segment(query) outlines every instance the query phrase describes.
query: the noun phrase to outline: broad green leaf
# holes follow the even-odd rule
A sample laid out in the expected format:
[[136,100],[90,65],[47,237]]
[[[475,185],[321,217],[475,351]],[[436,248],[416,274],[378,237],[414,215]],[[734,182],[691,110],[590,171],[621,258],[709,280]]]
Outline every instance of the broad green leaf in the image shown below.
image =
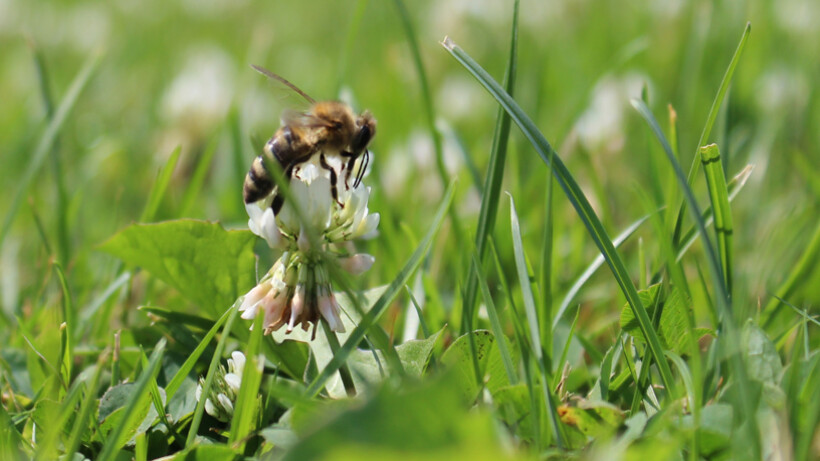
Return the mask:
[[775,347],[764,331],[754,324],[752,320],[749,320],[744,327],[741,335],[744,354],[746,360],[748,377],[765,384],[775,385],[780,382],[783,366]]
[[[44,435],[54,429],[54,422],[59,420],[60,413],[62,405],[58,402],[50,399],[43,399],[36,402],[32,416],[35,423],[39,429],[34,432],[38,443],[42,444]],[[68,427],[62,429],[66,432],[71,426],[73,419],[69,417],[68,423]]]
[[[464,397],[471,401],[477,399],[480,389],[475,377],[469,335],[472,335],[475,346],[476,356],[476,361],[482,374],[484,385],[492,392],[510,384],[499,349],[495,344],[496,338],[489,330],[477,330],[457,338],[441,356],[441,363],[454,369],[459,389]],[[504,341],[508,342],[507,349],[511,351],[514,364],[518,362],[517,352],[504,336]]]
[[469,411],[469,405],[463,400],[451,373],[416,385],[406,385],[399,391],[386,386],[376,392],[370,400],[353,406],[340,414],[334,411],[315,411],[313,424],[300,424],[302,438],[285,456],[285,460],[327,459],[332,453],[334,459],[406,459],[413,456],[429,459],[500,459],[505,456],[498,443],[496,427],[488,414],[478,411]]
[[257,238],[249,231],[226,231],[220,224],[194,220],[177,220],[154,224],[134,224],[122,230],[102,245],[102,249],[118,257],[128,264],[139,266],[178,290],[185,297],[202,308],[204,312],[215,318],[232,305],[237,298],[253,286],[255,279],[255,259],[252,248]]
[[[122,410],[132,398],[135,398],[134,392],[139,392],[135,383],[124,383],[111,388],[104,394],[100,401],[98,421],[103,435],[107,435],[119,424],[126,415]],[[130,426],[126,428],[123,437],[127,434],[131,436],[127,439],[120,443],[133,444],[135,434],[146,432],[153,424],[158,416],[156,409],[151,404],[150,398],[146,398],[136,409],[136,411],[131,413]],[[164,389],[159,388],[158,392],[164,406],[166,396]],[[150,396],[146,389],[145,396]]]
[[[423,340],[410,340],[396,347],[398,355],[408,375],[417,377],[421,377],[428,362],[434,346],[443,329]],[[376,383],[383,380],[382,372],[387,372],[382,351],[375,351],[363,350],[356,350],[350,356],[348,363],[354,378],[357,389],[361,388],[362,380],[370,384]]]
[[[529,443],[536,439],[534,430],[539,429],[539,440],[548,440],[550,436],[549,431],[549,426],[545,424],[536,425],[534,418],[538,418],[538,412],[533,409],[529,391],[526,384],[522,383],[511,386],[500,387],[492,395],[500,418],[506,425],[514,430],[516,436]],[[536,403],[540,407],[544,407],[543,394],[535,392]]]
[[[700,425],[697,429],[700,444],[699,449],[702,456],[708,456],[713,455],[728,447],[731,439],[733,423],[733,410],[731,405],[719,403],[706,406],[701,409],[700,420]],[[685,415],[680,424],[685,428],[691,429],[693,422],[693,417],[690,415]]]
[[[656,304],[662,309],[660,323],[658,331],[662,345],[680,355],[689,352],[688,344],[689,338],[688,313],[692,308],[691,302],[680,289],[673,287],[665,299],[655,300],[661,285],[656,283],[645,290],[639,291],[639,296],[642,302],[650,316],[654,315]],[[631,308],[627,303],[622,309],[620,317],[620,325],[623,330],[639,340],[646,341]],[[705,328],[695,328],[693,332],[696,340],[707,334],[715,334],[712,330]]]

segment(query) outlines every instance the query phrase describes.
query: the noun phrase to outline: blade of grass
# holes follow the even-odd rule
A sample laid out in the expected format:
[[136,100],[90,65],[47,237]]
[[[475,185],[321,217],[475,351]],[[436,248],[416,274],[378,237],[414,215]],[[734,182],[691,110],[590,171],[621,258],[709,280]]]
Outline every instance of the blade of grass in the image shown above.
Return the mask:
[[718,311],[722,318],[722,323],[716,327],[721,331],[722,346],[730,349],[726,350],[738,389],[736,403],[740,421],[749,421],[744,427],[747,440],[750,445],[753,454],[759,455],[760,451],[755,413],[755,402],[750,397],[751,393],[744,362],[738,347],[740,343],[730,298],[721,272],[719,260],[702,218],[702,214],[680,166],[658,124],[648,107],[641,100],[633,99],[632,104],[647,123],[661,145],[674,171],[685,198],[691,214],[700,235],[707,255],[706,260],[714,287],[717,292],[715,297]]
[[436,213],[432,223],[427,233],[408,261],[397,276],[375,303],[371,309],[363,316],[361,321],[351,333],[347,340],[327,365],[311,383],[307,390],[307,395],[313,397],[323,388],[326,381],[342,366],[349,355],[361,341],[371,326],[375,324],[378,319],[387,307],[398,294],[419,266],[430,247],[434,237],[440,228],[444,215],[451,205],[454,192],[454,184],[450,184],[445,196]]
[[[507,154],[507,150],[511,125],[511,117],[499,106],[496,122],[487,174],[484,185],[475,240],[475,245],[479,261],[483,264],[486,253],[486,243],[488,238],[492,233],[495,227]],[[515,0],[513,8],[513,14],[509,53],[505,78],[505,90],[509,95],[513,94],[517,68],[517,54],[519,1]],[[471,265],[468,271],[463,309],[472,309],[477,295],[478,274]]]
[[79,321],[75,326],[74,337],[81,338],[90,326],[90,320],[92,320],[99,309],[111,296],[124,286],[130,280],[131,272],[125,272],[120,275],[104,289],[102,293],[91,301],[86,308],[79,313]]
[[185,217],[190,214],[196,199],[202,191],[202,187],[204,183],[213,161],[218,143],[214,138],[208,144],[204,152],[200,158],[190,180],[183,197],[181,207],[176,216]]
[[[644,119],[662,146],[665,153],[675,172],[687,203],[691,211],[693,220],[703,241],[703,245],[707,254],[707,261],[717,292],[718,305],[722,307],[723,313],[731,315],[731,307],[729,295],[723,278],[719,260],[714,245],[711,240],[705,226],[700,209],[697,203],[692,190],[685,178],[678,162],[657,122],[649,109],[644,102],[638,99],[634,99],[630,102]],[[732,319],[728,316],[727,320]]]
[[[179,438],[174,429],[174,427],[168,419],[165,409],[165,404],[162,399],[157,382],[156,377],[152,377],[148,385],[148,389],[151,399],[151,401],[157,414],[157,417],[162,424],[170,431],[170,436],[176,439]],[[140,360],[143,370],[147,368],[149,364],[148,358],[140,346]],[[167,392],[166,394],[166,402],[167,400]]]
[[[59,146],[59,140],[55,139],[51,151],[49,164],[54,180],[56,192],[56,206],[54,210],[57,220],[57,250],[59,261],[68,264],[70,257],[70,245],[68,233],[67,210],[68,195],[66,189],[62,166],[62,157]],[[40,48],[35,45],[34,41],[30,39],[29,44],[33,55],[36,72],[38,79],[40,93],[42,97],[46,115],[48,121],[53,120],[55,112],[53,98],[50,88],[49,75],[46,67],[45,58]]]
[[259,315],[254,319],[253,327],[247,347],[244,352],[245,362],[241,379],[241,384],[235,405],[230,428],[229,443],[240,453],[244,452],[246,440],[252,431],[258,410],[257,404],[259,388],[261,383],[264,364],[264,358],[260,353],[260,346],[264,328],[264,316]]
[[97,401],[96,390],[98,387],[104,367],[103,365],[107,358],[109,350],[108,349],[99,355],[92,378],[86,385],[85,396],[75,419],[73,428],[65,446],[67,454],[72,455],[78,450],[85,431],[87,428],[86,421],[89,417],[93,408],[96,408]]
[[164,196],[181,153],[181,146],[177,146],[172,153],[165,164],[158,173],[157,178],[151,189],[146,205],[140,218],[140,222],[146,223],[151,222],[155,219],[159,207]]
[[548,386],[551,368],[547,363],[551,359],[552,339],[551,333],[547,337],[546,350],[539,331],[539,321],[527,266],[526,258],[521,237],[519,222],[512,196],[510,194],[510,214],[515,261],[523,297],[524,307],[529,326],[533,352],[541,374],[540,383],[556,443],[560,449],[566,444],[560,427],[555,400]]
[[82,389],[82,382],[78,381],[71,386],[66,395],[62,400],[60,410],[55,419],[50,420],[49,427],[37,427],[37,439],[38,445],[35,460],[48,459],[56,459],[55,452],[57,442],[62,434],[64,428],[68,422],[70,416],[74,414],[74,408],[78,399],[80,398]]
[[694,421],[693,426],[696,429],[692,431],[690,450],[690,459],[695,460],[699,460],[699,437],[700,419],[700,406],[697,402],[696,391],[693,378],[685,361],[678,355],[672,351],[666,351],[668,359],[677,367],[679,375],[681,376],[687,396],[690,410]]
[[530,119],[510,96],[465,52],[447,37],[443,45],[485,88],[508,113],[526,136],[544,162],[550,167],[556,179],[580,217],[596,245],[604,256],[616,280],[635,314],[641,328],[657,361],[662,380],[667,390],[674,396],[676,387],[668,364],[665,360],[663,350],[657,334],[652,328],[647,312],[641,303],[636,289],[620,257],[597,216],[575,180],[552,147]]
[[[437,171],[440,177],[442,186],[446,187],[450,181],[444,161],[443,145],[441,134],[436,126],[435,115],[432,96],[414,28],[403,0],[394,0],[412,55],[414,66],[417,72],[421,88],[422,104],[428,128],[434,147]],[[463,248],[464,234],[456,209],[451,207],[448,211],[455,236],[455,240],[459,248]],[[466,253],[462,250],[461,254]]]
[[422,98],[422,104],[426,121],[434,147],[437,170],[444,187],[449,183],[447,171],[444,163],[442,141],[441,135],[436,127],[432,96],[414,28],[407,10],[404,4],[403,0],[394,0],[410,49],[414,66],[418,75]]
[[798,261],[793,267],[788,276],[774,293],[774,297],[767,303],[763,311],[767,316],[766,320],[763,324],[764,329],[768,327],[775,318],[777,313],[779,312],[776,308],[779,302],[778,298],[785,299],[789,297],[795,289],[801,286],[801,282],[815,270],[817,266],[817,262],[820,257],[820,222],[819,222],[809,242]]
[[61,303],[64,325],[61,325],[61,329],[65,336],[65,343],[62,352],[62,359],[61,370],[64,374],[64,379],[67,384],[71,381],[75,339],[73,335],[73,330],[76,324],[76,314],[73,303],[71,294],[65,274],[60,263],[55,261],[54,267],[59,280],[62,292],[62,298]]
[[348,28],[343,47],[342,47],[339,65],[338,77],[334,94],[339,95],[347,78],[347,73],[349,58],[353,53],[354,49],[355,38],[359,31],[362,18],[366,9],[368,0],[358,0],[352,17],[350,27]]
[[[516,368],[512,361],[511,355],[507,346],[502,326],[500,323],[497,311],[487,284],[483,277],[477,277],[479,282],[479,286],[483,297],[493,333],[496,338],[495,342],[498,347],[508,378],[510,384],[514,385],[518,383],[518,378],[516,372]],[[481,273],[478,267],[478,259],[476,254],[473,254],[473,262],[474,268],[477,274]]]
[[69,88],[46,127],[30,158],[29,164],[19,179],[18,186],[11,201],[10,208],[6,214],[0,233],[0,248],[1,248],[24,196],[32,180],[51,150],[59,132],[68,115],[76,102],[81,92],[90,79],[101,58],[102,54],[98,52],[89,56],[72,82]]
[[[737,48],[724,75],[707,117],[706,123],[696,146],[696,151],[687,178],[687,183],[691,189],[694,182],[697,172],[699,164],[699,150],[709,138],[712,128],[720,110],[721,106],[746,42],[750,34],[751,28],[751,24],[747,23]],[[680,206],[675,225],[673,241],[676,245],[680,240],[680,236],[682,229],[682,223],[686,210],[687,203],[685,200]]]
[[714,226],[717,237],[718,250],[720,255],[724,279],[728,296],[732,295],[732,237],[733,227],[731,211],[729,204],[729,196],[719,150],[717,144],[712,144],[700,148],[699,153],[702,161],[714,217]]
[[166,394],[166,400],[170,401],[194,366],[213,338],[232,313],[232,309],[228,309],[213,325],[196,348],[191,353],[185,361],[180,367],[165,388]]
[[580,312],[580,309],[576,309],[576,313],[567,335],[567,338],[564,344],[559,360],[555,362],[554,369],[556,371],[553,377],[553,382],[552,384],[553,388],[557,388],[561,380],[562,374],[563,373],[558,371],[563,369],[563,364],[566,362],[572,340],[574,336]]
[[553,208],[553,197],[554,193],[553,180],[553,176],[547,172],[545,207],[545,217],[541,256],[540,264],[541,268],[541,279],[542,293],[541,306],[544,313],[540,319],[541,323],[540,328],[543,336],[542,341],[546,342],[552,335],[554,331],[553,325],[557,324],[558,319],[553,317],[552,269],[554,232]]
[[159,370],[159,366],[166,346],[166,341],[163,337],[156,345],[150,359],[148,367],[144,368],[133,388],[123,411],[124,417],[109,434],[98,458],[101,461],[109,461],[115,459],[120,448],[121,439],[126,428],[132,426],[132,420],[141,413],[135,410],[150,397],[147,392],[148,383],[155,377]]

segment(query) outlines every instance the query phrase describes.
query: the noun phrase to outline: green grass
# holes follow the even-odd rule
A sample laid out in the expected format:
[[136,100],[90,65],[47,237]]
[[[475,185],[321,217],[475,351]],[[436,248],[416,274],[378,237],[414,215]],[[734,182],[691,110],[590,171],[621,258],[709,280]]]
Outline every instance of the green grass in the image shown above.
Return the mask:
[[[0,459],[380,459],[402,457],[458,459],[814,459],[820,457],[820,338],[817,308],[820,302],[820,164],[817,28],[803,24],[820,10],[812,1],[677,5],[508,2],[151,2],[135,7],[119,2],[15,1],[0,14],[0,178],[5,186],[0,206]],[[263,334],[262,322],[242,319],[235,307],[279,255],[249,232],[240,192],[245,173],[287,108],[301,108],[299,99],[251,70],[253,63],[285,76],[317,100],[344,97],[378,119],[370,176],[370,211],[382,214],[377,237],[354,245],[377,259],[371,270],[355,278],[329,266],[347,331],[334,335],[325,321],[313,343],[308,332]],[[222,368],[234,350],[248,357],[230,417],[220,422],[195,397],[201,378],[203,396],[225,384]]]

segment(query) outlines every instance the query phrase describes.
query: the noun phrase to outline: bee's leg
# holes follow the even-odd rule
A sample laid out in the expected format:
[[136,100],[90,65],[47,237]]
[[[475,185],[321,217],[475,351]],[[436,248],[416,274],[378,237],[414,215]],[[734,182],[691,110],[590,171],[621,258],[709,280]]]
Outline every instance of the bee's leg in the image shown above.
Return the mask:
[[354,168],[357,156],[350,152],[345,151],[341,151],[340,154],[343,158],[347,158],[348,160],[345,166],[346,171],[345,172],[345,179],[344,181],[346,190],[349,190],[350,188],[349,182],[353,168]]
[[343,208],[344,204],[339,200],[338,195],[338,191],[337,186],[338,178],[336,172],[327,162],[323,152],[320,156],[320,163],[323,168],[327,169],[330,173],[330,183],[331,195],[338,205]]

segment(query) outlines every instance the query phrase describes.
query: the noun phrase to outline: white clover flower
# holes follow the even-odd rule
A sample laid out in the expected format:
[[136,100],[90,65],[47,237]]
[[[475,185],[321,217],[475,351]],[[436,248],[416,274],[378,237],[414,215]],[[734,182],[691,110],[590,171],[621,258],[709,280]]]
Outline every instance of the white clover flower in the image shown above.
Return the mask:
[[[205,410],[208,414],[221,421],[225,422],[229,421],[233,414],[234,405],[238,396],[243,372],[245,364],[245,357],[243,353],[239,351],[234,351],[231,355],[231,359],[228,359],[228,372],[221,364],[216,373],[214,382],[206,399],[205,404]],[[200,401],[204,384],[204,378],[200,378],[195,394],[197,401]]]
[[[265,333],[268,334],[285,326],[288,333],[298,326],[307,331],[312,323],[314,338],[319,319],[324,317],[333,332],[345,332],[340,315],[340,307],[333,293],[326,264],[334,260],[345,270],[355,275],[365,272],[373,265],[375,258],[367,254],[350,254],[350,241],[356,238],[367,238],[375,234],[380,218],[379,213],[370,213],[368,207],[370,188],[347,177],[343,159],[337,156],[326,156],[325,160],[330,169],[323,166],[317,154],[313,159],[300,164],[293,170],[290,183],[291,197],[296,206],[286,201],[278,215],[274,216],[271,206],[272,196],[246,206],[250,218],[249,225],[252,232],[265,239],[271,248],[279,247],[285,251],[258,284],[246,294],[239,309],[243,319],[252,319],[263,311]],[[333,196],[332,177],[336,174],[336,197]],[[316,236],[317,240],[310,242],[309,235]]]

